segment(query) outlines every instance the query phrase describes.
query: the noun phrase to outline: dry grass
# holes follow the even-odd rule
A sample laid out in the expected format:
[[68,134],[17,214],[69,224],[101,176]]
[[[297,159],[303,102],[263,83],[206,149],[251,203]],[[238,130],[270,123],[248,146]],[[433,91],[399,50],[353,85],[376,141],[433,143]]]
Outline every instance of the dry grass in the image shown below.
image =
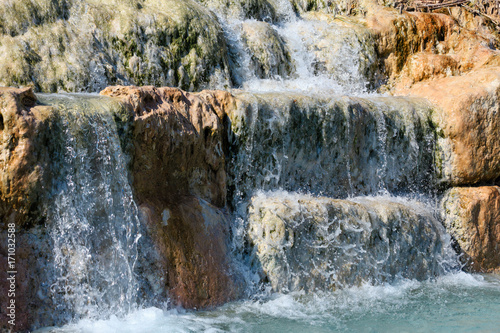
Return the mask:
[[500,0],[401,0],[395,3],[395,7],[400,9],[402,11],[418,11],[431,12],[439,9],[460,6],[476,15],[482,16],[490,21],[500,30]]

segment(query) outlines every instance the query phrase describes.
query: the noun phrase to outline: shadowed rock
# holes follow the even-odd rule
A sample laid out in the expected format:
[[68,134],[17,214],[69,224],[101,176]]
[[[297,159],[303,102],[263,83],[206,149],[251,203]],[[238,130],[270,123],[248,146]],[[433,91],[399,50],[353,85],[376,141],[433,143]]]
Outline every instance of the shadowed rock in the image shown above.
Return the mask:
[[168,273],[168,287],[171,299],[177,304],[190,308],[212,307],[236,298],[240,292],[236,274],[231,268],[228,244],[229,240],[229,223],[226,209],[225,138],[225,108],[233,102],[231,95],[225,92],[204,92],[192,94],[173,88],[135,87],[108,87],[101,94],[120,98],[132,107],[136,115],[134,122],[132,174],[134,192],[144,220],[161,256],[164,270]]

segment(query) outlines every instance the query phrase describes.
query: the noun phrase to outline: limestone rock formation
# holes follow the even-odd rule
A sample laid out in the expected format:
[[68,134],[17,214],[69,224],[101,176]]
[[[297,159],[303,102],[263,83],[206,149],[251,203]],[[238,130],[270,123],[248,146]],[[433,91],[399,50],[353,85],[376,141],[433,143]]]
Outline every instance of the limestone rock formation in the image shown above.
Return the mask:
[[228,109],[234,135],[234,156],[229,172],[235,194],[245,196],[255,189],[266,190],[284,189],[289,191],[306,190],[313,193],[338,197],[373,194],[379,191],[415,191],[428,189],[433,186],[432,166],[434,129],[431,125],[429,103],[421,99],[411,99],[376,97],[371,98],[341,97],[319,98],[297,93],[269,93],[263,94],[235,93],[236,107]]
[[420,13],[416,12],[399,14],[396,10],[374,5],[370,5],[364,22],[374,35],[381,68],[389,78],[389,87],[397,91],[408,88],[415,83],[430,78],[451,76],[469,72],[491,62],[499,56],[499,51],[494,48],[497,42],[493,33],[482,26],[468,25],[463,27],[453,16],[436,13]]
[[477,70],[460,76],[449,77],[417,84],[407,91],[409,95],[427,98],[437,106],[432,116],[438,132],[438,149],[436,159],[436,170],[441,181],[452,185],[474,184],[494,180],[500,176],[500,67],[492,67]]
[[[407,13],[399,14],[394,10],[371,5],[366,18],[366,24],[376,37],[378,54],[388,76],[391,93],[395,95],[420,97],[430,100],[436,107],[431,115],[437,134],[435,169],[438,180],[443,185],[461,185],[474,184],[494,180],[500,176],[500,150],[499,129],[500,124],[498,98],[500,71],[498,60],[500,53],[495,47],[497,42],[493,33],[464,12],[457,9],[452,15],[433,13]],[[466,25],[464,15],[470,19]]]
[[[40,203],[46,200],[45,191],[51,180],[51,153],[46,144],[54,134],[52,127],[53,118],[50,107],[36,105],[36,98],[31,89],[0,88],[0,145],[1,149],[0,170],[0,236],[3,241],[0,244],[0,264],[3,268],[0,274],[0,303],[4,305],[1,312],[5,320],[5,308],[9,301],[8,292],[10,285],[7,281],[8,273],[8,238],[9,228],[14,230],[16,250],[13,263],[17,272],[15,285],[16,317],[16,329],[22,331],[31,327],[34,319],[51,317],[45,306],[54,306],[49,299],[44,299],[40,287],[41,269],[51,252],[47,242],[43,241],[44,207]],[[41,297],[35,296],[39,291]]]
[[[240,276],[233,268],[228,246],[230,232],[226,202],[225,157],[227,146],[225,110],[234,104],[231,94],[216,91],[191,94],[172,88],[158,88],[112,87],[103,92],[116,98],[90,96],[41,96],[38,100],[31,89],[0,88],[0,128],[2,152],[0,175],[0,197],[1,237],[7,239],[8,225],[15,225],[17,282],[16,293],[17,326],[20,330],[64,323],[75,315],[72,295],[59,294],[50,288],[59,273],[66,274],[66,267],[56,263],[57,251],[65,253],[63,262],[88,268],[82,272],[69,269],[67,279],[76,283],[84,277],[94,255],[82,259],[71,237],[66,240],[57,230],[68,226],[58,224],[65,219],[74,224],[64,232],[81,232],[77,228],[88,220],[94,229],[117,218],[125,224],[123,212],[110,211],[109,205],[120,205],[124,184],[111,183],[95,186],[94,182],[103,181],[107,176],[99,163],[107,161],[100,154],[109,154],[106,141],[112,141],[118,150],[108,157],[112,164],[116,158],[127,161],[121,154],[131,154],[130,164],[142,225],[136,267],[140,275],[138,281],[140,295],[147,304],[164,301],[169,297],[174,304],[190,308],[206,308],[221,304],[241,294]],[[0,302],[7,304],[7,275],[3,269]],[[8,267],[8,249],[5,241],[0,246],[0,264]],[[126,174],[119,180],[128,183],[126,165],[113,165]],[[95,202],[109,184],[107,199]],[[96,168],[93,173],[78,164],[87,161],[90,168]],[[85,185],[98,189],[87,194]],[[92,244],[107,246],[96,238]],[[82,189],[70,190],[72,182]],[[93,131],[103,131],[105,125],[108,136]],[[90,151],[99,146],[102,151]],[[88,145],[78,140],[91,141]],[[100,255],[108,253],[101,248]],[[105,261],[97,264],[107,267]],[[63,305],[60,296],[67,300]],[[84,203],[76,200],[92,200]]]
[[447,230],[456,241],[460,249],[464,255],[465,262],[469,269],[478,272],[488,272],[495,271],[500,272],[500,187],[496,186],[484,186],[479,187],[451,188],[444,196],[441,203],[444,222]]
[[226,45],[219,22],[214,14],[193,0],[165,0],[103,1],[87,0],[83,1],[69,0],[54,1],[42,0],[7,2],[0,10],[0,55],[4,60],[0,65],[0,84],[9,86],[32,85],[37,91],[50,92],[63,91],[72,92],[89,91],[96,92],[111,84],[148,84],[178,86],[186,90],[200,89],[210,84],[225,84],[229,80]]
[[283,40],[272,27],[267,22],[251,21],[247,21],[242,24],[244,42],[250,50],[252,54],[251,60],[254,67],[256,75],[261,78],[271,78],[278,75],[284,78],[288,77],[292,71],[293,65],[289,52],[285,45]]
[[253,248],[254,264],[270,282],[275,291],[297,291],[332,290],[348,286],[358,285],[364,282],[380,283],[393,281],[397,276],[415,279],[425,279],[441,273],[445,269],[441,264],[451,257],[452,250],[447,243],[447,239],[441,239],[442,226],[424,207],[414,203],[400,203],[382,198],[342,200],[278,192],[276,193],[260,194],[252,198],[249,210],[249,237]]
[[226,196],[225,151],[226,147],[225,108],[233,103],[230,93],[205,91],[197,94],[190,94],[174,88],[132,87],[118,87],[106,88],[101,94],[120,98],[133,109],[136,114],[133,133],[132,172],[134,193],[151,237],[157,246],[168,278],[168,287],[171,299],[177,304],[191,308],[211,307],[235,298],[239,292],[238,277],[231,267],[228,244],[229,239],[228,218],[225,210]]
[[28,214],[36,214],[34,205],[42,195],[44,185],[49,181],[47,173],[47,166],[50,160],[49,152],[43,146],[50,138],[50,107],[36,105],[36,97],[30,88],[19,89],[11,88],[0,88],[0,124],[1,144],[0,175],[1,216],[6,219],[14,219],[18,226],[22,226],[26,220]]

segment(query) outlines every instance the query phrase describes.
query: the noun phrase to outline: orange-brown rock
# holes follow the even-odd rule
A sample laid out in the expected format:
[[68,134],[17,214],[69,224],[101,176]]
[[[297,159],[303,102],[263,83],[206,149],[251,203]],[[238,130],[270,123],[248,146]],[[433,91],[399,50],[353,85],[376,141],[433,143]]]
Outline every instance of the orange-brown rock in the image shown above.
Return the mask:
[[399,13],[392,9],[371,6],[366,19],[366,24],[374,33],[378,42],[378,51],[390,80],[388,85],[393,95],[419,97],[430,100],[436,107],[432,119],[437,128],[436,169],[438,179],[442,184],[463,185],[491,181],[500,177],[500,105],[498,101],[500,85],[500,52],[493,47],[498,43],[494,35],[479,19],[475,19],[471,14],[457,9],[450,15],[439,13]]
[[0,88],[0,147],[1,151],[0,160],[0,214],[3,222],[0,229],[6,228],[5,223],[6,219],[14,219],[18,227],[22,226],[27,220],[27,214],[33,213],[34,205],[41,194],[43,183],[48,182],[44,177],[48,175],[45,173],[49,159],[47,150],[40,149],[49,138],[50,107],[36,105],[36,98],[31,88],[18,89],[14,88]]
[[235,298],[239,293],[236,274],[232,272],[229,257],[229,225],[224,209],[226,201],[225,149],[226,143],[225,108],[234,103],[230,93],[205,91],[197,94],[188,93],[175,88],[133,87],[107,87],[101,94],[120,98],[132,107],[136,115],[134,122],[132,171],[134,192],[150,234],[158,248],[168,275],[168,286],[171,298],[177,304],[191,308],[211,307]]
[[29,329],[35,320],[43,320],[51,315],[46,308],[54,308],[49,299],[38,298],[37,293],[41,284],[40,273],[37,269],[46,259],[51,250],[38,237],[41,228],[38,224],[43,221],[42,202],[44,188],[50,181],[50,155],[46,143],[51,138],[51,107],[36,105],[36,98],[31,89],[0,88],[0,239],[0,296],[2,328],[6,328],[6,307],[10,299],[8,292],[10,286],[7,280],[9,276],[8,233],[15,234],[15,254],[12,258],[15,269],[15,302],[16,308],[15,331],[21,332]]
[[437,144],[436,165],[439,177],[442,182],[454,185],[473,184],[494,180],[500,176],[500,67],[492,67],[477,70],[464,75],[417,83],[412,88],[398,92],[400,94],[426,98],[437,106],[433,115],[433,121],[437,127],[439,136]]
[[500,272],[500,187],[496,186],[486,186],[482,187],[453,188],[446,193],[442,201],[443,217],[446,228],[456,241],[463,252],[468,266],[472,270],[478,272],[488,272],[495,271]]
[[454,75],[476,69],[486,64],[500,54],[490,46],[497,43],[493,34],[481,24],[461,24],[464,14],[457,12],[455,16],[438,13],[422,13],[416,12],[399,14],[396,10],[374,5],[370,5],[366,19],[366,25],[375,35],[377,42],[378,53],[385,72],[389,79],[389,86],[398,89],[407,89],[414,83],[431,78]]
[[399,79],[399,86],[410,86],[417,82],[426,80],[455,75],[459,73],[459,63],[451,55],[443,55],[426,52],[419,52],[409,57]]

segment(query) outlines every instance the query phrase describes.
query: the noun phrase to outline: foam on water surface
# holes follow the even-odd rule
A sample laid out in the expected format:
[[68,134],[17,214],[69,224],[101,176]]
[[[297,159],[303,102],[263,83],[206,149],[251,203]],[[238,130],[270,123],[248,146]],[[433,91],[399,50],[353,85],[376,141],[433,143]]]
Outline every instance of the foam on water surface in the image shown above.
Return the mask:
[[500,275],[473,275],[462,272],[458,272],[427,281],[403,280],[393,284],[375,286],[366,284],[359,287],[348,288],[331,293],[317,293],[310,295],[302,293],[262,295],[257,299],[230,303],[216,310],[195,312],[180,310],[162,310],[158,308],[147,308],[132,313],[122,318],[113,317],[107,320],[92,321],[86,320],[60,328],[49,328],[38,331],[63,333],[76,332],[136,332],[140,333],[155,332],[330,332],[496,332],[500,324],[500,319],[497,314],[500,309]]

